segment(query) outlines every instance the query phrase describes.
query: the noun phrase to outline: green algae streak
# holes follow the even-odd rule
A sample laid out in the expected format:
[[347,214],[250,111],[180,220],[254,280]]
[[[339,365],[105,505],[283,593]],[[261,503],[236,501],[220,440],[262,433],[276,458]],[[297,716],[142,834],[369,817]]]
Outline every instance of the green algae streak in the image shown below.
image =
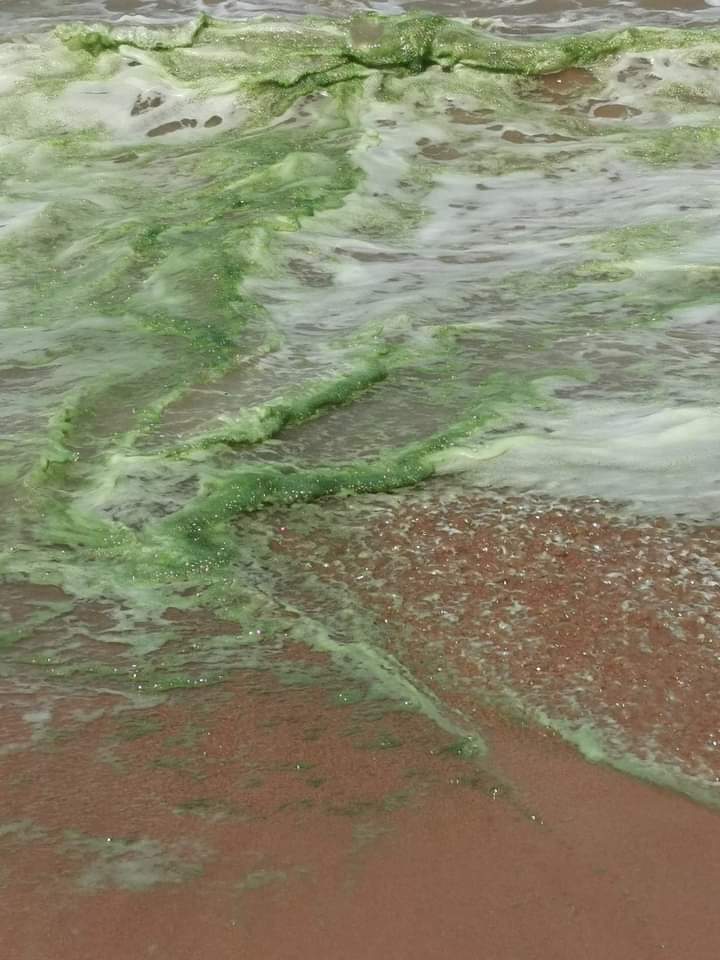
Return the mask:
[[[201,17],[193,25],[167,30],[149,30],[145,28],[69,26],[58,28],[58,34],[69,47],[94,55],[126,45],[148,51],[171,51],[223,41],[243,50],[253,79],[287,86],[313,76],[321,85],[332,72],[353,65],[375,70],[402,70],[417,74],[433,66],[449,68],[461,65],[491,72],[538,76],[592,63],[627,52],[639,53],[718,44],[720,30],[683,30],[640,28],[530,42],[517,42],[499,38],[469,25],[438,16],[418,15],[395,17],[363,14],[346,21],[323,22],[309,18],[300,30],[271,18],[240,26]],[[305,57],[313,59],[313,70],[306,69]],[[270,43],[263,48],[262,39]]]

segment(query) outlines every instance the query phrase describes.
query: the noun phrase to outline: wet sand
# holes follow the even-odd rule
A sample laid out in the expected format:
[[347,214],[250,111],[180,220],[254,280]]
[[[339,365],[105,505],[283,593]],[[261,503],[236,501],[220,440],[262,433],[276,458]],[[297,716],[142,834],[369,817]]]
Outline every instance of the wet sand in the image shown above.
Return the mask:
[[688,775],[701,775],[720,789],[720,713],[715,696],[720,655],[720,529],[650,520],[633,522],[611,518],[613,507],[597,502],[555,502],[542,497],[460,497],[440,505],[431,495],[414,503],[390,502],[369,521],[360,511],[353,521],[350,511],[343,538],[336,535],[324,512],[298,530],[291,513],[280,518],[282,530],[274,541],[277,551],[313,555],[312,570],[322,580],[349,585],[385,626],[386,643],[404,664],[443,698],[479,718],[490,703],[536,718],[540,712],[563,722],[570,732],[590,723],[623,749],[648,762],[655,758]]
[[[8,960],[231,957],[290,958],[440,957],[542,960],[678,957],[715,958],[720,935],[715,896],[720,876],[720,834],[716,812],[681,796],[587,761],[554,734],[477,698],[477,691],[499,680],[501,609],[522,603],[533,643],[516,626],[505,678],[561,708],[565,681],[578,657],[589,658],[595,678],[582,709],[607,711],[616,684],[633,708],[613,716],[638,743],[661,721],[688,770],[703,757],[701,707],[711,703],[699,618],[707,639],[715,639],[717,605],[707,595],[720,541],[717,531],[603,520],[601,506],[471,498],[446,504],[388,502],[372,522],[347,523],[341,536],[332,516],[346,506],[332,503],[299,533],[300,510],[277,514],[276,550],[301,556],[335,581],[350,582],[369,609],[403,597],[404,644],[396,650],[427,681],[431,660],[441,655],[453,679],[434,684],[445,702],[473,717],[491,747],[487,758],[463,758],[457,741],[422,716],[367,697],[323,656],[296,643],[277,655],[315,673],[312,684],[283,686],[271,670],[242,672],[205,690],[175,691],[159,702],[133,706],[115,693],[41,687],[25,694],[6,686],[1,714],[8,750],[0,760],[3,954]],[[456,620],[417,616],[426,601],[439,613],[471,583]],[[482,603],[489,605],[482,669],[473,642]],[[657,654],[648,661],[634,642],[638,630],[651,636]],[[53,692],[52,716],[40,725],[32,703],[46,703]],[[674,641],[668,611],[688,620]],[[688,681],[658,704],[673,676]],[[621,574],[611,593],[605,583],[611,570]]]
[[510,793],[490,772],[456,758],[431,726],[417,717],[397,714],[373,719],[364,708],[332,707],[320,691],[274,689],[268,678],[243,677],[224,689],[173,696],[167,705],[126,720],[60,725],[61,736],[50,745],[4,759],[2,801],[6,818],[25,823],[2,837],[4,956],[11,958],[232,957],[413,957],[574,958],[715,956],[720,924],[714,905],[720,849],[716,815],[677,795],[649,787],[581,759],[558,740],[526,728],[507,728],[503,765],[516,784]]

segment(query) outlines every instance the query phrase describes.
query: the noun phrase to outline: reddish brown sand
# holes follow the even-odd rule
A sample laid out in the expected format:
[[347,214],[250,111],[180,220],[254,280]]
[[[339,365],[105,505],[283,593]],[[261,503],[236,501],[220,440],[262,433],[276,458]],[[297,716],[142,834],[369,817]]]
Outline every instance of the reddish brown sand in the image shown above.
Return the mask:
[[[180,692],[133,710],[119,694],[47,685],[24,691],[8,683],[0,698],[6,752],[0,758],[0,858],[2,955],[7,960],[298,958],[482,958],[488,960],[716,959],[720,933],[716,896],[720,880],[720,832],[715,811],[586,761],[557,737],[483,709],[479,715],[493,750],[485,760],[462,760],[451,748],[454,740],[423,717],[361,699],[323,656],[295,647],[282,654],[319,670],[314,687],[282,686],[272,672],[243,671],[216,687]],[[637,739],[655,728],[641,702],[636,631],[659,653],[641,673],[655,693],[673,674],[689,681],[672,689],[688,709],[688,736],[678,741],[681,756],[700,750],[694,717],[711,688],[700,632],[715,638],[712,559],[718,533],[613,525],[591,509],[464,499],[446,507],[391,506],[338,532],[331,506],[317,512],[318,523],[292,529],[304,511],[281,516],[276,547],[343,585],[350,582],[368,606],[406,621],[396,650],[431,678],[426,648],[456,668],[452,681],[436,685],[446,700],[470,709],[467,688],[503,674],[542,698],[559,696],[587,658],[598,680],[593,695],[605,710],[616,679],[634,707],[617,715]],[[500,628],[515,600],[527,610],[513,629],[513,658],[500,658]],[[473,646],[479,616],[487,625],[491,670],[481,672]],[[672,729],[676,699],[656,698]],[[691,611],[680,635],[670,614]],[[382,589],[348,577],[371,576],[384,578]],[[528,682],[537,665],[554,679]],[[421,619],[422,603],[431,603],[435,616]],[[52,704],[50,719],[34,706]],[[455,620],[439,616],[452,603]],[[424,601],[431,582],[436,599]]]
[[462,700],[466,708],[475,711],[480,693],[484,702],[512,697],[517,705],[578,725],[588,720],[642,758],[655,756],[689,774],[701,774],[720,783],[720,705],[717,694],[720,666],[720,529],[708,527],[674,527],[662,521],[631,524],[609,519],[599,504],[551,503],[541,500],[459,498],[441,507],[431,500],[376,509],[371,523],[361,514],[346,523],[344,536],[338,536],[327,511],[317,512],[318,522],[296,533],[292,512],[279,520],[283,527],[275,542],[276,550],[312,556],[314,573],[328,582],[348,584],[387,626],[387,644],[415,675],[439,691],[444,700]]
[[[715,905],[720,847],[716,815],[688,801],[585,762],[557,741],[527,729],[506,728],[503,764],[517,786],[513,797],[489,771],[441,752],[445,739],[417,715],[378,716],[368,709],[331,706],[318,690],[283,690],[266,677],[247,675],[224,688],[180,693],[150,712],[71,724],[72,702],[59,720],[61,738],[4,758],[2,785],[4,820],[22,824],[2,838],[4,956],[7,960],[236,957],[268,958],[469,957],[606,960],[614,956],[715,958],[720,926]],[[123,871],[121,864],[134,861],[138,869]]]

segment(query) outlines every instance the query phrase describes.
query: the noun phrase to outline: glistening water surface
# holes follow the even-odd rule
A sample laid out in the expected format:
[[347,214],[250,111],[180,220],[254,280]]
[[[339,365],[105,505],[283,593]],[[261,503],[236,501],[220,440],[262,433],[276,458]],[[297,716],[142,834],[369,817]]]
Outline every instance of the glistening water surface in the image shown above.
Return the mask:
[[[396,744],[394,725],[409,713],[422,718],[478,776],[494,768],[490,713],[541,724],[598,759],[712,805],[718,800],[720,724],[717,708],[720,450],[716,373],[720,348],[720,184],[720,33],[711,10],[574,9],[562,15],[539,5],[467,6],[460,19],[377,4],[372,11],[291,5],[263,18],[254,5],[178,6],[69,4],[66,9],[17,3],[3,13],[0,53],[0,400],[0,472],[3,623],[0,675],[8,718],[5,754],[59,750],[64,725],[130,724],[130,740],[164,731],[176,706],[209,714],[245,675],[267,677],[268,689],[308,688],[385,726],[372,741],[379,750]],[[162,822],[79,873],[81,887],[135,889],[190,881],[211,854],[162,845]],[[65,821],[63,857],[88,856],[96,849]],[[182,764],[176,732],[165,744],[165,767]],[[119,764],[115,751],[93,742],[99,763]],[[507,789],[497,769],[488,790]]]

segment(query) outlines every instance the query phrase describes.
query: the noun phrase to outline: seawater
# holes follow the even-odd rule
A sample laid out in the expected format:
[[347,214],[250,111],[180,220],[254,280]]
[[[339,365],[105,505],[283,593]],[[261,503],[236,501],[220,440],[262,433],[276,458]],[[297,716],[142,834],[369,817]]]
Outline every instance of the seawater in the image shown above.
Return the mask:
[[[0,543],[5,609],[1,671],[29,685],[44,678],[115,688],[134,698],[217,681],[238,666],[257,666],[289,636],[333,653],[372,689],[464,732],[401,663],[383,652],[350,596],[344,634],[288,599],[282,586],[289,572],[269,547],[264,508],[337,496],[396,493],[431,481],[612,500],[633,513],[703,522],[717,519],[720,464],[716,370],[718,358],[720,36],[706,10],[646,26],[614,26],[617,12],[587,14],[579,34],[570,22],[473,20],[395,11],[236,18],[259,11],[225,4],[213,17],[186,7],[125,9],[76,4],[58,24],[51,7],[19,12],[0,49],[0,333],[0,490],[5,516]],[[192,650],[177,647],[178,615],[199,626]]]

